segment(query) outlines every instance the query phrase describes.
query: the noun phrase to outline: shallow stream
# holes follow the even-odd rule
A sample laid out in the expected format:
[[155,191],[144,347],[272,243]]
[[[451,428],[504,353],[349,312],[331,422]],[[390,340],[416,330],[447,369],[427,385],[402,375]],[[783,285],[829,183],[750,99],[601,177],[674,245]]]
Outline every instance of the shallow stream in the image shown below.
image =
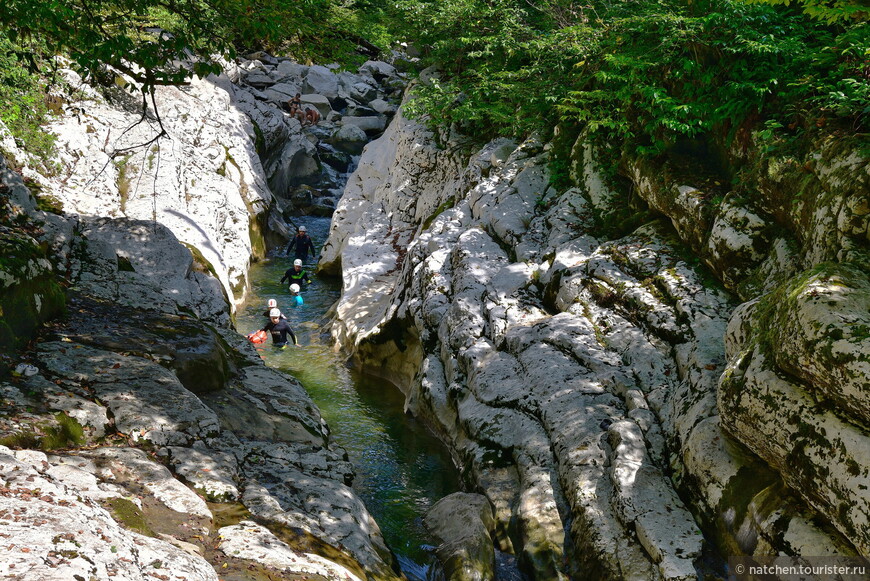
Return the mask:
[[[339,281],[312,276],[312,283],[301,293],[305,302],[301,307],[291,307],[287,285],[279,282],[285,270],[291,267],[293,259],[274,255],[251,268],[251,300],[237,312],[236,323],[238,331],[244,334],[263,327],[268,299],[275,298],[298,337],[300,346],[277,350],[268,343],[260,352],[266,363],[298,378],[319,408],[330,427],[332,439],[346,449],[357,472],[353,487],[378,522],[388,544],[399,556],[405,571],[410,577],[418,577],[433,557],[424,547],[433,543],[422,524],[422,516],[437,500],[459,489],[458,475],[443,444],[421,424],[403,412],[403,396],[395,386],[379,379],[364,376],[347,367],[342,356],[334,351],[328,339],[320,336],[325,314],[340,295]],[[329,218],[300,218],[297,224],[305,224],[318,249],[328,234]],[[305,269],[311,273],[315,265],[311,258]]]

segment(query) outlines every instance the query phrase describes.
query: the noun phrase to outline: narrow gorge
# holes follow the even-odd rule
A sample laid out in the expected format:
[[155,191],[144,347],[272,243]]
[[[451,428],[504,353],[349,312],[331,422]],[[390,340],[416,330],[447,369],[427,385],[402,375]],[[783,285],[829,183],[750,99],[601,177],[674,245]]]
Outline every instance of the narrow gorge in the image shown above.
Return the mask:
[[[357,370],[400,388],[405,412],[442,440],[460,474],[462,491],[445,497],[424,517],[438,562],[428,577],[452,580],[526,579],[725,579],[733,556],[867,556],[870,544],[870,165],[857,142],[819,139],[801,153],[765,151],[758,133],[657,156],[606,157],[584,130],[559,123],[548,135],[480,140],[453,126],[404,114],[421,84],[438,82],[438,73],[427,69],[411,82],[406,52],[368,62],[352,72],[258,53],[227,64],[223,73],[155,91],[161,121],[140,112],[122,87],[134,81],[117,71],[113,89],[97,91],[68,69],[62,72],[77,92],[50,127],[58,140],[58,165],[48,172],[0,126],[0,289],[2,365],[9,371],[0,375],[0,576],[10,579],[218,580],[411,578],[354,488],[355,467],[299,379],[268,366],[245,337],[252,297],[251,267],[262,260],[290,262],[283,253],[299,216],[332,217],[316,266],[317,276],[341,282],[338,299],[311,330]],[[298,91],[323,121],[306,127],[281,108]]]

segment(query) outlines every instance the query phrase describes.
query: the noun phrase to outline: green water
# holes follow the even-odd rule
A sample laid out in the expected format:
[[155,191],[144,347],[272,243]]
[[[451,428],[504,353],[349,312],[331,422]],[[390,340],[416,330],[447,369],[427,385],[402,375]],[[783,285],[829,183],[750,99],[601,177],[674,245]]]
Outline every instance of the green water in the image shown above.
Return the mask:
[[[459,489],[458,475],[444,446],[420,423],[403,413],[403,396],[396,387],[381,380],[361,375],[346,367],[343,357],[332,349],[329,338],[321,335],[324,314],[339,297],[340,288],[337,280],[312,277],[312,283],[303,289],[304,306],[291,308],[287,285],[278,283],[285,270],[291,266],[292,259],[276,256],[260,262],[251,269],[252,297],[237,313],[236,321],[239,332],[246,334],[263,326],[267,320],[263,315],[269,298],[274,298],[299,338],[300,347],[276,350],[268,346],[259,351],[268,365],[286,371],[299,379],[321,411],[331,430],[332,439],[346,449],[358,473],[353,486],[377,521],[390,547],[399,555],[420,564],[431,562],[431,556],[422,546],[433,544],[422,524],[422,516],[437,500]],[[306,225],[317,247],[324,242],[330,221],[324,218],[304,218],[299,222]],[[310,273],[314,267],[312,263],[305,266]]]

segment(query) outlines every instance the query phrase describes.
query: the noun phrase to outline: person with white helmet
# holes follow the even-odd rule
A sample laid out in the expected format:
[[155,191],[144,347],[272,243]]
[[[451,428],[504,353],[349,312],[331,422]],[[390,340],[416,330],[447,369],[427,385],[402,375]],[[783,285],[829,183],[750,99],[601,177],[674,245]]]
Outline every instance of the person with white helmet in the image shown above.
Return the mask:
[[303,282],[307,283],[311,282],[310,278],[306,271],[302,267],[302,259],[295,259],[292,267],[285,272],[284,275],[280,281],[282,284],[286,280],[291,284],[296,284],[300,286]]
[[289,335],[292,340],[294,346],[298,346],[298,344],[296,336],[286,319],[281,319],[281,312],[276,308],[272,308],[269,313],[269,321],[261,330],[271,333],[273,345],[280,348],[286,347]]
[[294,283],[289,286],[289,290],[291,295],[291,301],[295,307],[302,306],[304,302],[302,297],[299,295],[301,289],[299,285]]
[[[267,309],[264,311],[263,316],[268,317],[270,316],[270,311],[277,308],[277,301],[274,299],[269,299]],[[283,313],[279,315],[281,319],[286,319]]]
[[287,249],[288,256],[295,247],[295,257],[300,263],[306,259],[309,252],[309,250],[312,257],[316,256],[314,245],[312,240],[307,233],[307,229],[303,224],[297,228],[297,233],[290,242]]

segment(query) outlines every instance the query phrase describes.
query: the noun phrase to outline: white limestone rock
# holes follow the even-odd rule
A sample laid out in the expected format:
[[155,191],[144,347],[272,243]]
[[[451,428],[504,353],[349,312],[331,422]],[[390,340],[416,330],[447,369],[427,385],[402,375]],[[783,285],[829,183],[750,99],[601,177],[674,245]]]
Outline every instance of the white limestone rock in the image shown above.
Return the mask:
[[329,69],[321,65],[314,65],[309,68],[305,77],[303,88],[303,93],[310,94],[318,94],[330,100],[335,99],[338,95],[338,79],[335,74]]
[[343,566],[313,553],[295,550],[279,539],[266,528],[252,521],[245,520],[236,525],[222,527],[218,532],[220,541],[218,546],[227,555],[256,562],[277,570],[284,574],[299,575],[314,575],[329,579],[344,579],[350,581],[362,581],[354,572]]
[[[250,120],[236,105],[234,90],[228,78],[211,76],[205,79],[194,79],[187,88],[159,87],[155,96],[162,123],[169,138],[149,142],[159,134],[160,128],[148,120],[139,124],[140,115],[119,105],[127,98],[123,92],[114,95],[119,104],[95,98],[80,103],[77,115],[60,116],[50,127],[56,135],[61,169],[58,175],[46,178],[47,190],[62,202],[66,211],[95,216],[125,216],[132,219],[155,220],[169,228],[179,240],[197,248],[212,266],[233,303],[244,298],[247,270],[252,251],[249,229],[251,221],[270,204],[271,199],[255,148],[255,132]],[[227,171],[231,165],[238,171]]]
[[0,546],[0,575],[10,579],[23,575],[29,578],[60,581],[75,578],[109,578],[130,581],[137,581],[155,574],[176,581],[217,581],[218,577],[211,565],[202,558],[187,553],[162,540],[149,537],[124,529],[98,504],[80,492],[83,471],[70,468],[51,468],[46,457],[29,459],[19,453],[14,458],[7,448],[0,446],[0,477],[5,491],[0,496],[0,511],[3,515],[3,533],[10,541]]
[[381,116],[364,116],[360,117],[356,116],[343,115],[340,123],[344,126],[351,125],[363,130],[367,134],[376,134],[384,131],[386,124],[386,119]]
[[809,503],[825,515],[863,555],[870,547],[870,506],[864,490],[870,482],[870,439],[863,429],[842,420],[830,411],[822,410],[804,387],[772,369],[769,359],[757,348],[741,352],[730,364],[719,386],[718,401],[724,427],[780,472],[785,482]]

